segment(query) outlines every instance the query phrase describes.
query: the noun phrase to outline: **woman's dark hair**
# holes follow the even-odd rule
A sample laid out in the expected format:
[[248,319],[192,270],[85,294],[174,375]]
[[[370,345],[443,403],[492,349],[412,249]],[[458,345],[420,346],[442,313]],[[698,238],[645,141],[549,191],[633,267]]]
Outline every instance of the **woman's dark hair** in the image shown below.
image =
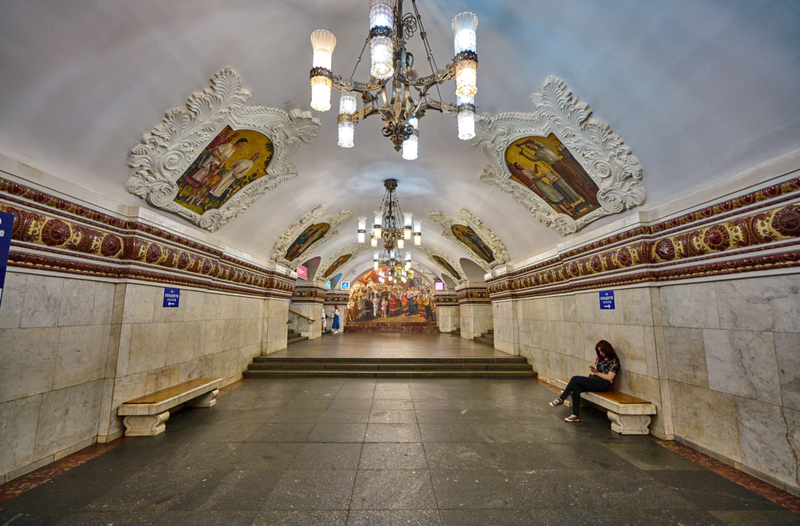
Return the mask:
[[603,358],[600,352],[601,350],[606,359],[618,359],[617,355],[615,351],[610,343],[604,340],[601,340],[596,344],[595,349],[598,359]]

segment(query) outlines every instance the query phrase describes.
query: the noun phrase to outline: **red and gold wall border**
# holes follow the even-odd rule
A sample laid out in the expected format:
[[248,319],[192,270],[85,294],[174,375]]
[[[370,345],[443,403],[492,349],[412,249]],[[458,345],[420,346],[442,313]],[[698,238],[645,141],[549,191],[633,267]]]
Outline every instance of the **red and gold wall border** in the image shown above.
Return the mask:
[[132,279],[232,293],[290,299],[295,281],[286,275],[225,255],[221,250],[137,221],[124,220],[10,181],[0,179],[0,210],[15,216],[8,267],[14,267],[121,280]]
[[490,305],[491,302],[488,290],[484,287],[465,287],[456,291],[457,297],[457,301],[459,305]]
[[349,300],[349,292],[341,290],[328,290],[326,294],[325,305],[333,305],[337,306],[342,305],[346,305]]
[[437,306],[457,306],[459,305],[457,292],[452,291],[435,291],[434,294],[434,299]]
[[315,303],[322,304],[326,299],[328,291],[324,285],[317,286],[313,285],[296,285],[291,299],[292,303]]
[[800,205],[797,201],[800,179],[794,179],[672,219],[649,226],[641,226],[569,251],[548,260],[486,281],[492,300],[519,298],[646,283],[656,283],[796,267],[800,267]]

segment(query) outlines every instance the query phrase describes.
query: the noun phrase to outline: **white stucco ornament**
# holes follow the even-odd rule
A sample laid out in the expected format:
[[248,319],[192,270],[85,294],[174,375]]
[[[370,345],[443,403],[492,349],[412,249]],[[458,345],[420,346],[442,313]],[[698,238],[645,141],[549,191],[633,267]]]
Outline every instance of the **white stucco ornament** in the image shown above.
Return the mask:
[[491,164],[485,166],[480,179],[508,193],[543,223],[565,236],[602,217],[620,212],[645,203],[646,193],[642,181],[642,167],[629,148],[607,123],[593,116],[588,104],[578,101],[562,80],[551,76],[546,81],[541,92],[532,96],[534,113],[505,113],[494,116],[481,114],[476,121],[476,136],[470,142],[478,146]]
[[424,247],[415,247],[424,253],[432,263],[443,269],[445,274],[457,284],[465,283],[466,279],[463,269],[439,249],[431,249]]
[[273,247],[271,259],[287,266],[293,270],[303,261],[308,259],[312,256],[315,249],[325,242],[339,234],[335,228],[344,221],[352,217],[353,211],[345,210],[332,214],[326,214],[323,206],[319,205],[287,229]]
[[[240,214],[268,191],[298,175],[294,164],[286,161],[304,142],[308,142],[319,133],[320,121],[307,112],[294,110],[288,113],[280,109],[245,105],[252,93],[242,86],[241,79],[235,71],[228,67],[213,75],[210,87],[189,97],[185,107],[176,107],[167,112],[161,124],[143,136],[140,143],[131,150],[129,165],[137,169],[126,184],[127,191],[147,200],[152,206],[175,213],[212,233]],[[233,146],[244,137],[249,138],[246,147]]]
[[510,261],[505,245],[494,232],[485,225],[479,218],[466,208],[461,208],[456,216],[430,212],[429,217],[443,228],[442,235],[462,248],[469,254],[474,261],[488,272],[493,268],[506,263]]

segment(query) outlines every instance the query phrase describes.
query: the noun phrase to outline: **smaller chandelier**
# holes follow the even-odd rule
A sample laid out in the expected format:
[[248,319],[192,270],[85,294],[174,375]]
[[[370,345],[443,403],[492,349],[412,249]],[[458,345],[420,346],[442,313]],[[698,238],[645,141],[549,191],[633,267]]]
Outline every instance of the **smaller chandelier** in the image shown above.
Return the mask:
[[[368,231],[370,236],[370,243],[373,248],[378,247],[378,240],[383,240],[383,247],[390,256],[395,253],[397,249],[404,249],[406,240],[413,240],[414,245],[421,246],[421,221],[414,221],[412,213],[402,213],[396,194],[397,180],[388,178],[384,183],[386,192],[379,208],[374,214],[374,219],[371,229],[367,229],[367,217],[363,216],[358,218],[358,224],[357,239],[359,243],[365,243]],[[410,254],[406,254],[406,261],[410,267]],[[379,261],[378,252],[375,252],[376,256],[374,261]]]

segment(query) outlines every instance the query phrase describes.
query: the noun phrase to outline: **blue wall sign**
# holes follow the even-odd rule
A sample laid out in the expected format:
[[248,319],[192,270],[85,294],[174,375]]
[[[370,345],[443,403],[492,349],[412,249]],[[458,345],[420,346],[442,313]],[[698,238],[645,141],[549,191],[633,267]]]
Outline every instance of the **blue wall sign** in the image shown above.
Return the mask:
[[10,249],[14,219],[14,215],[0,211],[0,303],[2,298],[7,265]]
[[612,291],[599,291],[600,310],[615,310],[614,292]]
[[165,288],[164,291],[163,308],[175,308],[179,307],[180,291],[179,289],[175,289]]
[[348,281],[342,281],[341,284],[340,289],[343,290],[349,290],[350,288],[350,282]]

